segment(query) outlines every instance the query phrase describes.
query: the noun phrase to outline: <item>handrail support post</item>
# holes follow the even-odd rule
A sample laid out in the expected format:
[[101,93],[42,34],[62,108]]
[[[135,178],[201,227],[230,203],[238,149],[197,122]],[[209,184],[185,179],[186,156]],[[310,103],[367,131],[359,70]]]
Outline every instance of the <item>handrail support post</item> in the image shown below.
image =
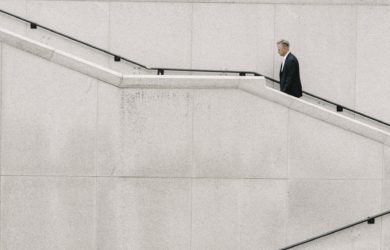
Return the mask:
[[339,105],[337,105],[336,108],[337,112],[343,112],[343,106]]
[[375,218],[371,218],[367,220],[367,223],[370,224],[375,224]]
[[32,22],[30,24],[30,28],[33,29],[37,29],[37,24]]
[[157,75],[164,75],[164,69],[157,69]]

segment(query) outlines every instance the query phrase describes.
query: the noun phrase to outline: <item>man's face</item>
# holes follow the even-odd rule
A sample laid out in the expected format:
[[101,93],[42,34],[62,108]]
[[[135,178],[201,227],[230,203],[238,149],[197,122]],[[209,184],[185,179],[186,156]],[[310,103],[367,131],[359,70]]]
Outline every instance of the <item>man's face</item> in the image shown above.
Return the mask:
[[288,48],[283,46],[282,44],[278,44],[277,46],[278,50],[278,54],[281,56],[285,56],[287,54],[288,50]]

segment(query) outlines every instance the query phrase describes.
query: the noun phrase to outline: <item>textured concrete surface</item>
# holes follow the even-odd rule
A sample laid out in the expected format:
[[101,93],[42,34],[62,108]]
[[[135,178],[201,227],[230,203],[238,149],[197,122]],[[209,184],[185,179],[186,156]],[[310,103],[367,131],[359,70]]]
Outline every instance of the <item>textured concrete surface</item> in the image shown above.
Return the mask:
[[[390,55],[390,44],[387,40],[382,42],[383,38],[389,36],[390,26],[389,18],[390,16],[390,7],[378,6],[370,7],[358,7],[358,18],[357,22],[358,26],[357,33],[358,37],[357,42],[357,71],[356,88],[356,108],[374,117],[380,118],[386,121],[390,122],[390,110],[384,107],[389,106],[390,102],[387,94],[390,90],[389,80],[390,76],[390,72],[387,70],[389,66],[387,59]],[[381,49],[378,50],[379,43]]]
[[249,82],[254,85],[258,85],[264,89],[264,77],[254,76],[248,76],[244,77],[238,76],[220,76],[212,75],[214,76],[192,75],[157,75],[159,76],[151,75],[124,75],[122,82],[120,85],[121,88],[138,89],[238,89],[243,83],[247,83]]
[[287,201],[288,189],[287,180],[269,180],[253,179],[251,180],[243,180],[240,195],[240,219],[241,230],[240,234],[241,240],[240,248],[249,250],[262,249],[277,249],[286,245],[285,241],[286,225],[284,219],[288,212]]
[[195,180],[193,183],[193,193],[192,200],[193,208],[192,221],[193,241],[192,248],[195,249],[236,249],[240,249],[240,221],[238,220],[240,212],[240,208],[239,197],[241,185],[240,180]]
[[218,69],[223,70],[227,69],[261,71],[265,74],[272,75],[272,70],[263,71],[270,68],[266,65],[273,59],[274,49],[270,50],[274,45],[274,7],[271,5],[246,5],[224,4],[195,4],[193,11],[192,60],[192,67],[197,68]]
[[50,60],[52,57],[54,53],[54,48],[32,40],[27,38],[24,36],[11,32],[7,30],[1,29],[0,32],[0,37],[1,41],[15,48],[18,48],[22,50],[33,54],[46,59]]
[[[52,249],[58,241],[68,249],[134,249],[237,249],[276,249],[291,243],[377,213],[386,207],[388,185],[382,180],[387,174],[389,151],[383,144],[390,143],[389,135],[382,131],[265,87],[264,79],[251,77],[156,77],[148,76],[126,77],[93,65],[62,52],[63,60],[55,60],[50,56],[43,59],[3,44],[2,87],[1,161],[2,172],[1,207],[2,243],[5,249],[24,249],[31,246],[35,249]],[[316,249],[378,249],[382,234],[382,244],[386,244],[387,224],[382,226],[360,227],[315,244]],[[120,79],[121,89],[74,71],[71,67],[85,74],[104,71],[109,82]],[[15,39],[19,48],[29,50],[29,41]],[[33,177],[4,175],[41,175]],[[43,125],[43,130],[33,129]],[[296,155],[308,155],[301,159]],[[63,231],[51,230],[58,227]]]
[[85,76],[22,51],[3,45],[2,86],[2,121],[1,160],[2,174],[23,175],[95,175],[96,115],[97,80]]
[[[301,241],[362,219],[381,212],[381,200],[382,180],[376,180],[370,181],[368,180],[298,180],[289,182],[288,212],[287,227],[287,245]],[[361,238],[363,241],[367,240],[369,245],[377,245],[380,237],[380,230],[376,229],[371,233],[376,237]],[[356,236],[350,238],[351,242],[345,242],[345,237],[340,239],[341,244],[350,244],[357,240]]]
[[294,178],[319,178],[342,179],[378,179],[382,178],[383,164],[383,145],[379,143],[344,130],[295,112],[290,112],[289,123],[289,177]]
[[[199,177],[223,177],[236,178],[245,177],[268,178],[287,178],[287,122],[288,114],[287,109],[279,105],[263,101],[258,98],[246,93],[241,93],[234,90],[201,90],[195,92],[194,103],[194,153],[195,175]],[[267,154],[260,153],[267,151]]]
[[[0,9],[7,12],[24,17],[26,16],[26,11],[27,9],[26,4],[26,0],[13,1],[11,0],[4,0],[0,1]],[[1,28],[5,28],[13,31],[19,34],[26,35],[27,25],[26,23],[16,21],[14,18],[9,16],[2,13],[0,13],[0,18]]]
[[66,249],[95,249],[95,209],[96,199],[95,201],[96,186],[95,179],[89,178],[47,177],[43,177],[1,176],[1,249]]
[[286,183],[283,181],[261,180],[206,180],[206,179],[193,180],[193,207],[192,216],[193,226],[192,249],[275,249],[284,245],[284,221],[279,219],[284,216],[286,212],[286,208],[284,205],[286,201]]
[[383,178],[386,179],[390,180],[390,147],[386,147],[385,145],[384,150],[384,174]]
[[[321,5],[349,5],[353,4],[358,5],[389,5],[390,3],[388,0],[320,0],[322,1],[314,0],[176,0],[176,2],[197,3],[201,2],[219,3],[260,3],[271,4],[269,3],[278,4],[300,4]],[[96,1],[113,2],[119,2],[117,1],[126,2],[172,2],[172,0],[98,0]],[[43,1],[41,0],[28,0],[31,1]],[[61,0],[64,1],[75,1],[73,0]],[[47,0],[50,1],[58,1],[56,0]],[[77,0],[80,1],[85,1],[83,0]]]
[[97,176],[103,176],[111,174],[112,170],[121,165],[121,151],[120,140],[121,136],[120,123],[120,117],[121,95],[120,89],[114,86],[101,82],[98,84],[98,117],[97,124],[98,130],[97,132],[99,140],[97,140]]
[[119,178],[98,178],[97,215],[97,249],[175,249],[179,250],[186,249],[190,249],[191,235],[191,180],[187,179],[147,179],[139,178],[135,179]]
[[[26,7],[27,11],[27,18],[52,29],[103,49],[109,49],[109,4],[102,2],[91,2],[73,1],[69,2],[59,1],[27,1]],[[60,36],[54,35],[48,31],[39,29],[27,29],[27,36],[33,39],[55,47],[59,49],[99,64],[104,66],[108,65],[108,57],[104,54]]]
[[152,67],[168,67],[191,68],[191,38],[192,6],[187,4],[179,3],[131,3],[115,2],[110,5],[110,46],[112,51],[119,54]]
[[[381,218],[382,224],[382,250],[389,250],[390,248],[390,215],[387,215]],[[382,207],[383,211],[387,211],[390,210],[390,180],[386,180],[383,182],[382,203]]]
[[382,227],[380,219],[373,225],[369,225],[366,223],[357,226],[317,240],[295,248],[297,250],[353,250],[357,249],[382,250],[387,248],[381,248],[381,233]]
[[141,89],[139,90],[128,89],[121,91],[120,124],[120,133],[121,137],[119,142],[120,148],[119,155],[121,160],[120,164],[113,169],[104,168],[103,172],[110,175],[121,176],[165,176],[176,177],[191,176],[192,172],[192,111],[193,99],[192,90],[149,90]]
[[118,86],[122,83],[122,75],[105,67],[80,58],[62,51],[56,50],[53,54],[51,61],[59,64],[66,67],[82,73],[108,83]]

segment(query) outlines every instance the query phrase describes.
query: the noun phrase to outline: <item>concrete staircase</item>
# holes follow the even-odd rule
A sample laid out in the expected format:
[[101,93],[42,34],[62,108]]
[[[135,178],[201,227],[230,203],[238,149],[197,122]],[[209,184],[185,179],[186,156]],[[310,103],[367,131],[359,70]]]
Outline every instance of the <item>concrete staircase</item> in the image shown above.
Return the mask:
[[[390,208],[390,134],[378,128],[328,110],[300,99],[293,98],[266,86],[265,79],[261,77],[177,76],[124,75],[3,29],[0,29],[1,55],[1,249],[209,249],[213,250],[240,249],[277,249]],[[298,249],[390,249],[390,220],[385,217],[373,225],[363,225],[307,245]]]

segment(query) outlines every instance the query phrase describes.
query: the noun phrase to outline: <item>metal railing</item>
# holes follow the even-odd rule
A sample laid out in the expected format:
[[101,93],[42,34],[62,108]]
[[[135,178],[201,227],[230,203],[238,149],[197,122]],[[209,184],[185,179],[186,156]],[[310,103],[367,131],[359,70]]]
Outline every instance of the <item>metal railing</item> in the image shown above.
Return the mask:
[[[274,79],[254,71],[230,70],[221,70],[199,69],[166,68],[158,67],[148,67],[142,64],[129,59],[93,45],[57,31],[32,21],[0,9],[0,13],[8,15],[21,21],[25,22],[29,24],[31,29],[35,29],[40,28],[48,31],[55,34],[66,38],[70,40],[81,44],[113,57],[114,61],[118,62],[122,60],[129,63],[136,65],[145,70],[156,71],[158,75],[164,75],[165,71],[184,72],[195,72],[212,73],[233,74],[237,74],[240,76],[252,75],[255,76],[262,76],[266,79],[276,83],[280,84],[280,82]],[[390,127],[389,123],[383,121],[347,107],[305,91],[303,91],[303,94],[317,99],[327,103],[335,106],[337,112],[342,112],[344,109],[355,114],[376,122],[386,126]]]
[[291,249],[295,247],[300,246],[319,239],[333,234],[347,229],[358,225],[366,222],[369,224],[375,224],[375,219],[379,217],[381,217],[385,215],[390,214],[390,210],[385,212],[384,212],[371,217],[369,217],[366,219],[361,220],[351,224],[344,226],[328,232],[311,238],[288,246],[280,249],[281,250],[286,250]]
[[61,36],[73,41],[84,45],[111,56],[113,56],[115,61],[118,61],[123,60],[138,66],[144,69],[148,69],[146,66],[139,63],[126,58],[120,56],[106,50],[100,48],[93,45],[80,40],[67,35],[37,23],[26,19],[16,15],[0,9],[0,13],[2,13],[10,16],[27,23],[29,24],[31,29],[35,29],[40,28],[44,30],[46,30],[57,35]]

